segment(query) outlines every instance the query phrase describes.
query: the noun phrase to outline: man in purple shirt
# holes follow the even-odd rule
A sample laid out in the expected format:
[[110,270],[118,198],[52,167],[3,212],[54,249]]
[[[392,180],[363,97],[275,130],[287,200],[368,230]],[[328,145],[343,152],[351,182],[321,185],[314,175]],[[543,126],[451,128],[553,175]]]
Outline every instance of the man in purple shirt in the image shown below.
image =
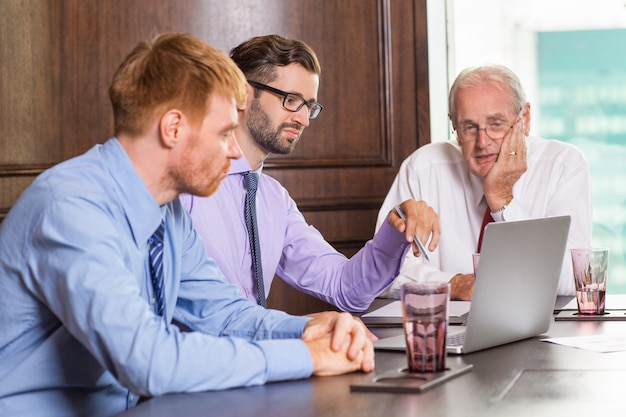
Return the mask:
[[[263,303],[275,274],[293,287],[330,303],[345,311],[362,311],[397,277],[403,256],[416,233],[422,242],[429,242],[429,250],[435,250],[439,237],[438,215],[425,203],[409,200],[401,204],[407,219],[406,223],[392,210],[387,222],[359,252],[349,259],[335,250],[316,229],[308,224],[287,191],[279,182],[262,173],[263,162],[271,153],[288,154],[293,150],[303,131],[323,108],[316,100],[321,69],[316,56],[309,46],[300,41],[269,35],[250,39],[232,50],[231,57],[248,79],[246,108],[238,114],[240,123],[235,133],[244,155],[233,162],[227,178],[223,180],[218,191],[209,198],[181,195],[182,204],[190,213],[197,230],[204,240],[209,256],[214,258],[229,281],[239,286],[243,295],[256,302]],[[259,174],[256,202],[263,279],[260,286],[256,281],[244,211],[246,192],[246,181],[243,175],[250,170]],[[419,248],[413,244],[415,254],[419,256]]]

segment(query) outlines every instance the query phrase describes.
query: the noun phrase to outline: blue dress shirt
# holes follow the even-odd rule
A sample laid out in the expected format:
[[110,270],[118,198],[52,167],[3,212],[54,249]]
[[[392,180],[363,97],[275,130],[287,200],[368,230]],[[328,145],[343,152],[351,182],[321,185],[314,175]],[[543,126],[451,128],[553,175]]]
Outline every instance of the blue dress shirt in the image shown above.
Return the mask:
[[[119,142],[113,138],[82,155],[55,166],[40,175],[18,200],[0,227],[0,397],[0,415],[93,416],[113,415],[135,405],[138,395],[151,396],[176,392],[190,392],[259,384],[269,381],[308,377],[312,371],[312,363],[308,349],[300,337],[307,319],[261,308],[240,296],[236,287],[227,283],[215,262],[207,258],[203,244],[177,199],[160,208],[148,191]],[[166,228],[164,256],[164,318],[155,314],[148,262],[147,240],[164,218]],[[172,318],[190,328],[193,332],[181,332]]]

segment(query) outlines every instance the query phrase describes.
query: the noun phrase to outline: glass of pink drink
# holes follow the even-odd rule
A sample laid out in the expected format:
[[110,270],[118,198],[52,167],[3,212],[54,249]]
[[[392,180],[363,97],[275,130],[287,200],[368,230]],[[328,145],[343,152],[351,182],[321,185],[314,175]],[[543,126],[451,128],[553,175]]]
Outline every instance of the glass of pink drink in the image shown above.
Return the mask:
[[425,282],[421,283],[406,283],[401,288],[401,298],[404,328],[406,340],[406,352],[409,372],[415,373],[434,372],[441,372],[445,370],[447,326],[448,322],[449,284],[445,282]]
[[606,248],[577,248],[571,250],[572,264],[576,290],[576,294],[579,315],[601,315],[605,313],[605,301],[608,270],[608,262],[609,250]]

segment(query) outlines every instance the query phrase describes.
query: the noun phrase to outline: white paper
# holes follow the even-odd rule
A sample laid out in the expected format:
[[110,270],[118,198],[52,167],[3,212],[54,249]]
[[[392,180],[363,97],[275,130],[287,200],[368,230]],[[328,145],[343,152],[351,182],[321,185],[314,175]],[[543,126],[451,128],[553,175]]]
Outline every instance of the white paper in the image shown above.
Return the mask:
[[[396,300],[378,309],[363,315],[362,317],[402,317],[401,303],[400,300]],[[471,303],[470,301],[450,301],[449,306],[449,317],[460,317],[469,312]]]
[[603,353],[622,351],[626,351],[626,335],[611,335],[601,334],[599,335],[552,338],[542,339],[543,341],[562,345],[582,349]]

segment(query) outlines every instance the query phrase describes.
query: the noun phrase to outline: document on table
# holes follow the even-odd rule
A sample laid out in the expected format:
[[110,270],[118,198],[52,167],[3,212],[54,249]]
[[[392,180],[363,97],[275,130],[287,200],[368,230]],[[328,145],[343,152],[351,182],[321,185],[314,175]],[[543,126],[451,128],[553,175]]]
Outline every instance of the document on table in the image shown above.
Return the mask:
[[562,345],[582,349],[603,353],[622,351],[626,351],[626,335],[620,334],[601,334],[597,335],[585,336],[563,337],[542,339],[543,341]]
[[[402,312],[400,300],[396,300],[380,308],[365,314],[363,314],[362,318],[381,318],[385,317],[394,318],[402,318]],[[448,314],[449,318],[460,318],[465,316],[469,312],[471,303],[470,301],[450,301]]]

